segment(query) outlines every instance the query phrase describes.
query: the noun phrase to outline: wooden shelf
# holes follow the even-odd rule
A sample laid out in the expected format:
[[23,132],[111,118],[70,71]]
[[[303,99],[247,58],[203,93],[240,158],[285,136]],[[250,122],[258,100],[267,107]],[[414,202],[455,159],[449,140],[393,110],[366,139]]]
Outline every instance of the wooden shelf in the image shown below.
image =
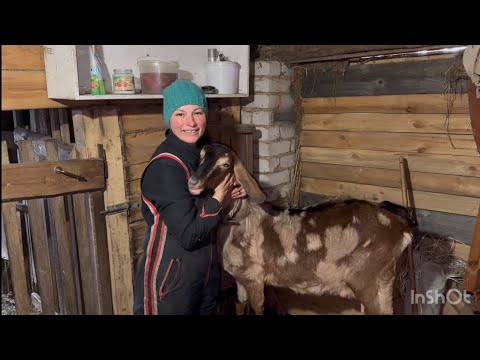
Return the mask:
[[162,99],[163,95],[138,94],[114,94],[112,88],[112,79],[113,69],[120,68],[132,69],[135,78],[136,90],[140,91],[140,77],[137,61],[139,57],[143,57],[147,55],[164,59],[170,61],[177,61],[179,65],[179,71],[178,78],[190,80],[200,86],[208,85],[207,81],[205,65],[209,48],[216,48],[233,62],[237,62],[240,66],[238,88],[239,94],[206,94],[206,98],[237,98],[249,96],[250,52],[250,45],[96,45],[103,63],[105,83],[108,95],[80,95],[80,89],[88,89],[90,84],[89,45],[44,45],[45,68],[48,98],[62,100],[137,100]]
[[[78,100],[96,100],[100,101],[105,100],[136,100],[157,99],[163,99],[163,95],[141,94],[117,94],[95,95],[91,95],[85,94],[87,95],[80,95]],[[205,94],[206,98],[235,98],[248,97],[248,94]]]

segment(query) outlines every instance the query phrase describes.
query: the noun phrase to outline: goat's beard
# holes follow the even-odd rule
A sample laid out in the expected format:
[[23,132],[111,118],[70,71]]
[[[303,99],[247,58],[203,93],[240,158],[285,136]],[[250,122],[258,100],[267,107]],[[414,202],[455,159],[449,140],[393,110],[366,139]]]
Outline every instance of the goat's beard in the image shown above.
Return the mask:
[[201,194],[203,192],[204,188],[201,188],[197,189],[189,189],[190,193],[193,195],[197,196]]

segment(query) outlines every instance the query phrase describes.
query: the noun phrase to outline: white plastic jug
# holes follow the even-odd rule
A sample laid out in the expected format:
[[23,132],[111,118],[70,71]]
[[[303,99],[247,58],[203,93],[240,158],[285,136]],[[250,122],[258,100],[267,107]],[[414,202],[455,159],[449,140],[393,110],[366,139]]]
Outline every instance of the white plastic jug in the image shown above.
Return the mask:
[[205,64],[207,72],[207,85],[213,86],[217,89],[219,94],[237,94],[238,92],[239,70],[240,66],[237,62],[221,61],[214,62],[208,62]]

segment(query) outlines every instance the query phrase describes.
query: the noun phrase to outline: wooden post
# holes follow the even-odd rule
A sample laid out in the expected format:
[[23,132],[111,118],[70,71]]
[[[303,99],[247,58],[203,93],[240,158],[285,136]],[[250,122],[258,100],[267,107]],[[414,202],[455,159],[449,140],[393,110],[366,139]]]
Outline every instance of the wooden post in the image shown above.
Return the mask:
[[[407,169],[408,165],[407,161],[404,157],[400,157],[400,169],[401,175],[402,195],[404,207],[409,211],[410,210],[408,193],[407,182],[408,184],[407,177]],[[411,288],[411,290],[415,296],[416,293],[416,283],[414,265],[413,250],[412,245],[410,242],[407,247],[408,255],[409,276]],[[418,313],[416,304],[412,302],[412,314],[417,315]]]
[[[32,308],[30,296],[27,285],[27,275],[25,267],[25,262],[21,233],[17,219],[16,203],[2,203],[2,213],[4,224],[8,250],[15,301],[16,312],[20,315],[28,315],[32,313]],[[8,152],[6,141],[2,141],[2,163],[6,164],[9,163]]]
[[[476,226],[472,240],[469,258],[464,278],[463,287],[466,291],[474,293],[480,289],[480,212],[480,208],[476,222]],[[480,153],[480,99],[476,97],[476,90],[474,85],[470,80],[468,83],[468,94],[470,114],[471,122],[475,140],[477,145],[478,152]]]

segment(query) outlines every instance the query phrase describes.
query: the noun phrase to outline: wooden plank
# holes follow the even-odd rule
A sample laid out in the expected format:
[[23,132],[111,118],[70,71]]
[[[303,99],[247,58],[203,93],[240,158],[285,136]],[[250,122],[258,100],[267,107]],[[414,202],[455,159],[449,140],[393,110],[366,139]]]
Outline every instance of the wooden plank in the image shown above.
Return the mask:
[[342,165],[361,166],[376,168],[391,169],[398,169],[398,156],[403,156],[408,160],[410,172],[419,172],[434,173],[480,177],[480,157],[446,155],[405,153],[400,153],[381,151],[340,149],[309,147],[301,147],[301,153],[302,161]]
[[[445,73],[455,63],[455,59],[436,59],[427,61],[410,61],[394,63],[366,64],[349,67],[342,76],[330,73],[323,74],[315,71],[307,72],[302,84],[302,96],[306,98],[341,96],[367,96],[421,94],[444,94]],[[464,84],[460,83],[462,93],[467,92]]]
[[[89,302],[95,304],[89,309],[85,309],[86,313],[93,312],[96,314],[113,314],[112,295],[108,243],[105,217],[99,213],[105,209],[103,192],[99,191],[83,195],[74,195],[74,199],[79,196],[85,196],[85,208],[86,213],[85,220],[88,231],[87,242],[78,240],[78,245],[80,257],[80,266],[82,274],[88,273],[91,282],[93,282],[93,287],[85,287],[89,284],[84,284],[85,291],[88,291],[91,298]],[[90,130],[98,132],[89,132],[87,140],[85,138],[85,123],[92,124],[95,120],[89,117],[90,111],[84,116],[88,112],[84,109],[82,110],[77,110],[73,112],[73,125],[75,137],[75,144],[79,158],[89,158],[103,155],[103,148],[94,148],[93,143],[102,142],[101,137],[101,129],[96,127],[92,128],[87,126]],[[85,258],[89,260],[89,264],[81,260]]]
[[43,46],[41,45],[2,45],[1,64],[2,70],[32,70],[43,71],[45,70]]
[[165,137],[164,131],[152,131],[150,132],[142,132],[126,134],[124,139],[125,143],[126,161],[128,165],[136,164],[145,162],[149,160],[151,156],[159,145],[164,141]]
[[166,127],[163,116],[163,106],[159,105],[153,105],[149,106],[139,106],[133,107],[131,106],[119,108],[124,133],[143,132],[154,130],[161,130],[165,131]]
[[476,224],[474,232],[472,238],[471,247],[468,259],[466,272],[465,273],[463,286],[466,291],[473,293],[478,290],[480,290],[480,207],[479,207],[476,219]]
[[67,109],[58,109],[59,121],[60,126],[61,138],[64,142],[68,144],[71,143],[70,127],[68,117],[68,113]]
[[[379,169],[356,166],[349,166],[304,162],[302,164],[302,176],[312,178],[345,182],[349,182],[354,180],[354,183],[389,187],[401,188],[400,173],[398,169]],[[480,197],[480,178],[476,177],[459,176],[418,172],[410,172],[411,183],[414,190],[440,193],[454,195]]]
[[447,237],[451,237],[456,240],[468,245],[471,244],[475,223],[475,217],[434,211],[417,208],[415,212],[420,231],[432,233]]
[[127,176],[126,180],[128,181],[132,181],[140,179],[145,169],[148,164],[148,162],[141,162],[143,163],[139,163],[131,165],[126,167],[126,176]]
[[[130,243],[128,223],[128,219],[126,213],[118,213],[107,216],[107,230],[110,253],[110,263],[112,286],[112,294],[114,314],[131,314],[133,310],[133,292],[132,261],[130,249]],[[122,133],[117,111],[114,109],[104,109],[101,114],[97,114],[101,117],[103,133],[103,140],[108,168],[108,173],[107,188],[105,194],[105,205],[106,207],[126,202],[126,195],[124,171],[124,164],[122,156]]]
[[453,134],[449,136],[445,134],[423,134],[376,132],[357,132],[335,131],[314,131],[306,130],[301,132],[301,142],[302,146],[316,146],[324,148],[349,149],[374,150],[384,151],[441,154],[472,156],[477,156],[476,145],[471,135],[457,135]]
[[[399,204],[403,203],[401,189],[382,187],[372,185],[368,185],[317,179],[303,177],[301,183],[301,191],[323,194],[334,196],[346,196],[378,202],[386,200]],[[415,203],[415,207],[444,212],[471,216],[475,215],[480,204],[480,198],[476,198],[417,191],[413,191],[413,195]]]
[[[46,315],[54,315],[56,311],[59,314],[59,308],[57,296],[57,291],[55,275],[52,270],[51,245],[48,241],[47,234],[44,200],[28,200],[27,203],[31,237],[32,241],[35,266],[39,287],[39,293],[42,300],[42,313]],[[32,141],[19,141],[19,151],[22,164],[35,162],[35,157],[33,149]]]
[[472,134],[470,122],[470,118],[468,114],[453,114],[446,123],[446,116],[442,114],[393,114],[371,113],[347,113],[343,114],[305,114],[302,120],[302,130],[309,130],[361,131],[381,131],[399,133],[403,132],[416,133],[438,133],[461,134]]
[[[65,309],[65,314],[70,315],[74,315],[78,314],[78,308],[76,288],[76,282],[74,274],[74,266],[75,262],[73,252],[73,243],[74,239],[70,239],[69,235],[64,198],[62,197],[55,197],[48,200],[50,206],[52,211],[55,235],[60,263],[61,273],[60,280]],[[54,161],[58,161],[58,152],[55,140],[46,140],[45,143],[46,148],[47,160]]]
[[58,109],[49,109],[49,115],[51,127],[51,134],[52,138],[61,140],[61,133],[60,126],[59,113]]
[[[31,302],[27,282],[27,274],[25,266],[25,258],[24,254],[20,228],[17,219],[16,205],[13,202],[8,204],[2,204],[2,212],[4,228],[8,251],[8,255],[11,268],[11,276],[15,300],[16,314],[23,315],[31,314]],[[6,141],[2,141],[2,163],[7,164],[9,163],[8,152]]]
[[[312,113],[393,113],[422,113],[447,114],[447,98],[440,94],[416,94],[414,95],[394,95],[372,96],[353,96],[329,98],[306,98],[302,99],[302,105],[305,114]],[[457,96],[453,104],[452,110],[452,114],[469,114],[468,101],[467,96]]]
[[47,95],[45,71],[6,71],[2,70],[2,103],[1,107],[2,111],[10,110],[33,109],[56,108],[66,107],[66,105],[49,99]]
[[[2,202],[14,201],[15,200],[41,198],[105,189],[104,162],[100,159],[90,159],[86,160],[72,160],[51,162],[12,164],[2,165]],[[82,182],[70,177],[53,172],[56,166],[60,166],[64,171],[84,176],[87,181]]]

